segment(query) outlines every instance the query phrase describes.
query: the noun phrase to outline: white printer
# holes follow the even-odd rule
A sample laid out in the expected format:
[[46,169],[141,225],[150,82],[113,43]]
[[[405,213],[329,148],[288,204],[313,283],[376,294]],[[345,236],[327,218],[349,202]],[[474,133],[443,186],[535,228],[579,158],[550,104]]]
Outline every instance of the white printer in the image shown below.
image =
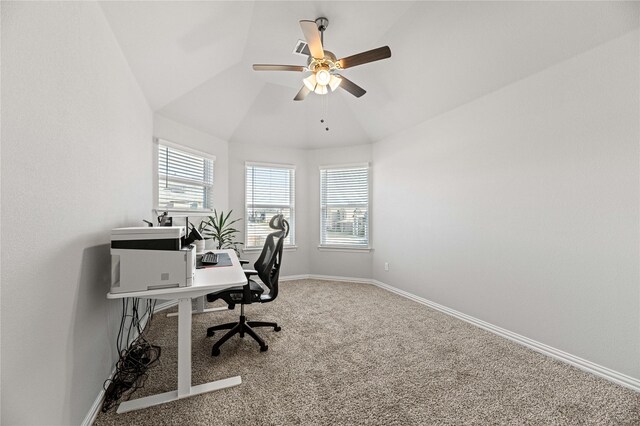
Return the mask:
[[180,226],[168,227],[140,227],[116,228],[111,231],[111,255],[112,259],[111,282],[111,293],[117,293],[141,291],[156,289],[192,286],[196,267],[196,256],[195,245],[188,245],[183,248],[183,238],[185,234],[185,228]]

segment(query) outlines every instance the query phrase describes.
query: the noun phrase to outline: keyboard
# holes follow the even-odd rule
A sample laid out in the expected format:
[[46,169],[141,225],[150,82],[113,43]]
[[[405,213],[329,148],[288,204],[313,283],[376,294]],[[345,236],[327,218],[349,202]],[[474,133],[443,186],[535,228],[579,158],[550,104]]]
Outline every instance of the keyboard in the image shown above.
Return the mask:
[[211,264],[217,264],[218,261],[217,254],[210,252],[208,252],[203,255],[201,259],[201,263],[204,265]]

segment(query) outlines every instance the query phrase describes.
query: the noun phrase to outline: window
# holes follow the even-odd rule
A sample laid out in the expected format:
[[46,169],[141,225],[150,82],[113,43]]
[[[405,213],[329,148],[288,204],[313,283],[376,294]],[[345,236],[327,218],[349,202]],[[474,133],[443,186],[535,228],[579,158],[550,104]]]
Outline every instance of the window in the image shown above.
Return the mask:
[[158,210],[162,211],[173,210],[196,211],[211,210],[213,206],[213,186],[215,157],[207,154],[202,153],[162,140],[156,139],[157,147],[157,162],[156,205]]
[[294,232],[295,204],[295,167],[290,165],[275,165],[255,163],[246,163],[246,181],[245,248],[262,248],[267,235],[274,231],[269,226],[269,222],[273,215],[281,213],[289,223],[290,227],[289,235],[284,242],[285,246],[295,244]]
[[350,166],[320,167],[320,245],[332,247],[369,248],[369,164],[364,164]]

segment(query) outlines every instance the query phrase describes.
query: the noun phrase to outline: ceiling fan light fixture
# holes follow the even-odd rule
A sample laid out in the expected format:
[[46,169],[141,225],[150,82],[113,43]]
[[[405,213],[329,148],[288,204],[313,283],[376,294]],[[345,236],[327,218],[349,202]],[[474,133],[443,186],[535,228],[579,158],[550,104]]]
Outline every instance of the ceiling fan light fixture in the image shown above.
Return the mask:
[[342,80],[341,78],[334,75],[331,75],[331,76],[329,83],[330,90],[333,91],[337,90]]
[[328,93],[328,89],[327,86],[323,86],[319,84],[318,84],[315,89],[314,92],[319,95],[324,95]]
[[302,80],[304,84],[310,91],[314,91],[317,85],[316,78],[315,74],[312,74]]
[[311,91],[319,95],[326,95],[329,91],[328,86],[334,77],[326,71],[329,77],[327,83],[321,84],[319,80],[319,74],[321,79],[325,77],[321,73],[325,69],[323,69],[313,74],[312,74],[305,78],[303,80],[304,85]]
[[326,68],[321,68],[316,72],[315,77],[318,84],[322,86],[325,86],[330,83],[331,77],[332,77],[328,69]]

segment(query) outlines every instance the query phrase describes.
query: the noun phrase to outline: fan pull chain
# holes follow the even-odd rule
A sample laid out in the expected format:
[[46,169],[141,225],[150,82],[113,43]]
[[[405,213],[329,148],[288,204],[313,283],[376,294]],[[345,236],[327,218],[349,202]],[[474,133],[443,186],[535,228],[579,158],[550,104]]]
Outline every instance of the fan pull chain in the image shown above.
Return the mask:
[[329,131],[328,123],[328,119],[329,109],[328,107],[329,97],[325,95],[325,96],[322,97],[322,117],[326,117],[325,118],[321,118],[320,122],[326,125],[325,130]]

